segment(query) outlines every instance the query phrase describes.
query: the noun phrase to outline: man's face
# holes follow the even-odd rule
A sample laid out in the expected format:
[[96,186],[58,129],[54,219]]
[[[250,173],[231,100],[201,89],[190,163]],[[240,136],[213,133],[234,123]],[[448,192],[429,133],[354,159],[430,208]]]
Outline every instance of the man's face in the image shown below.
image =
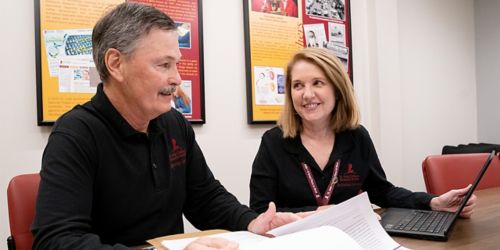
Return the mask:
[[169,31],[153,28],[148,34],[140,39],[137,43],[134,51],[129,55],[124,57],[123,63],[121,65],[123,74],[122,91],[128,101],[128,107],[136,112],[144,118],[150,120],[155,118],[161,114],[167,112],[171,109],[171,104],[172,94],[165,90],[180,85],[181,79],[177,67],[181,54],[178,45],[178,34],[174,29]]

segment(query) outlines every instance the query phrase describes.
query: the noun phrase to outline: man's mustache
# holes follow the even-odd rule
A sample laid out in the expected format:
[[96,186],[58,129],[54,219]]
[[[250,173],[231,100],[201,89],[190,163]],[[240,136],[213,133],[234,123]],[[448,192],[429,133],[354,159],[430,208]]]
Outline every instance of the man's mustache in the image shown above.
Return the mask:
[[170,87],[166,87],[160,90],[160,94],[165,95],[169,95],[173,94],[176,90],[176,86],[168,86]]

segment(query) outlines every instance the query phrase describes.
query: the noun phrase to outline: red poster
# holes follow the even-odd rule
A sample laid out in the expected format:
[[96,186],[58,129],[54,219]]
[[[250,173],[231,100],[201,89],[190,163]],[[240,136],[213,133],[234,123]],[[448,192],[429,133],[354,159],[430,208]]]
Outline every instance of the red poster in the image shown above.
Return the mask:
[[[91,34],[93,27],[101,15],[109,8],[124,2],[124,0],[102,0],[98,1],[80,0],[35,0],[35,9],[36,52],[37,74],[38,125],[52,125],[59,117],[76,105],[85,103],[94,95],[100,79],[95,68],[92,56]],[[139,2],[153,6],[163,11],[176,22],[179,36],[179,46],[183,57],[179,65],[179,71],[182,78],[181,86],[176,91],[172,107],[178,110],[190,121],[194,123],[205,123],[204,92],[203,56],[201,16],[201,0],[178,0],[174,1],[162,0],[141,0],[133,2]],[[79,51],[72,51],[72,44],[78,44]]]

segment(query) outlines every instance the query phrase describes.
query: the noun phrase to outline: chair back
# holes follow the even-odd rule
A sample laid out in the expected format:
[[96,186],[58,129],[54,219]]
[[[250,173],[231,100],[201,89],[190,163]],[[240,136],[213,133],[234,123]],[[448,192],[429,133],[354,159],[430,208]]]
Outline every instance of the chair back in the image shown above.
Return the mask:
[[27,250],[32,248],[33,238],[30,228],[34,218],[35,210],[35,206],[40,180],[40,176],[37,172],[33,174],[26,174],[13,177],[9,183],[7,191],[9,218],[11,237],[16,250]]
[[[465,187],[469,184],[472,184],[479,173],[489,155],[488,153],[473,153],[469,154],[453,154],[428,156],[422,163],[422,169],[427,192],[433,194],[440,195],[452,189],[457,189]],[[494,156],[490,165],[475,190],[477,190],[500,186],[500,155]]]
[[500,152],[500,144],[480,143],[471,143],[467,144],[460,144],[457,146],[445,145],[442,149],[442,154],[455,154],[474,153],[488,153],[495,149],[496,152]]

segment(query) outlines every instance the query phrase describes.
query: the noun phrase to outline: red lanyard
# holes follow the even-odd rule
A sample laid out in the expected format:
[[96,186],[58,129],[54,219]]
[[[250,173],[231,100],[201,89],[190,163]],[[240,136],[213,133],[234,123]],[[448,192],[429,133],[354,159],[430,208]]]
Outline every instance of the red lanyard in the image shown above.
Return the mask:
[[323,197],[321,197],[321,195],[314,179],[311,171],[309,167],[306,163],[302,162],[301,164],[310,187],[316,200],[318,206],[328,205],[336,183],[338,182],[338,174],[340,163],[340,159],[336,161],[333,172],[332,173],[332,178],[327,188]]

